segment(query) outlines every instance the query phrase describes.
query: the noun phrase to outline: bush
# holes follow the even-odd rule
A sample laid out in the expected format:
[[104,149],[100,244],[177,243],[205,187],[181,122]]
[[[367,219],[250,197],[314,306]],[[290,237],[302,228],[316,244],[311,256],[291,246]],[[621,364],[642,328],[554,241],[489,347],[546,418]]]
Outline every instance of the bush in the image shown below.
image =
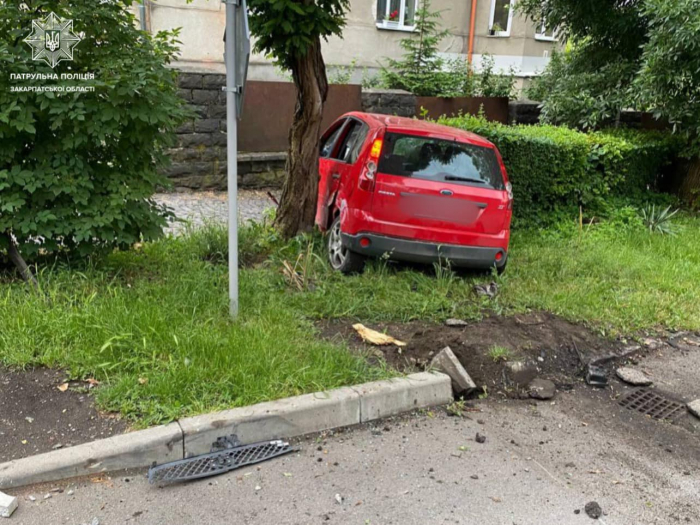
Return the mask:
[[677,137],[666,133],[625,130],[602,131],[588,134],[562,127],[548,126],[504,126],[472,115],[450,118],[440,118],[440,123],[477,133],[493,142],[502,154],[515,195],[514,212],[515,219],[531,225],[544,225],[566,216],[578,215],[580,206],[588,217],[604,215],[622,202],[641,202],[649,196],[651,190],[657,190],[663,169],[672,159],[682,145]]
[[[84,255],[99,249],[122,247],[160,236],[168,212],[150,198],[157,188],[168,184],[158,170],[166,161],[165,151],[174,138],[173,132],[188,114],[177,92],[175,70],[166,67],[176,54],[176,32],[161,32],[152,36],[137,29],[127,1],[96,2],[92,0],[74,0],[66,2],[26,2],[22,0],[7,0],[0,3],[0,253],[12,234],[26,258],[35,259],[37,255],[63,251]],[[60,17],[74,20],[74,31],[81,34],[82,40],[75,49],[74,60],[61,62],[54,68],[32,59],[31,48],[23,41],[31,31],[33,20],[46,17],[52,10]],[[93,92],[11,92],[11,86],[33,86],[41,84],[94,86]],[[56,74],[60,78],[45,80],[12,80],[10,74]],[[62,80],[61,73],[83,74],[94,73],[94,80]]]

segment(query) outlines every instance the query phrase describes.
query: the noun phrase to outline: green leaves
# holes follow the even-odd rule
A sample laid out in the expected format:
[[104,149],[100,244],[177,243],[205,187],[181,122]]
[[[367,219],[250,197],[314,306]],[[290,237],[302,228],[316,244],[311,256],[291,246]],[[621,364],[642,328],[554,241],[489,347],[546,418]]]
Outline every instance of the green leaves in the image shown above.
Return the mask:
[[[160,32],[152,37],[137,30],[128,3],[73,0],[69,3],[32,1],[30,10],[22,0],[8,0],[0,4],[0,233],[10,232],[16,237],[25,256],[30,259],[39,252],[68,251],[82,255],[95,251],[127,246],[138,240],[158,237],[167,212],[148,199],[158,187],[167,185],[167,180],[159,173],[174,131],[189,113],[177,95],[175,71],[166,67],[177,51],[175,31]],[[31,50],[22,40],[32,26],[32,20],[46,15],[50,11],[73,20],[84,41],[76,48],[73,61],[60,63],[54,70],[31,59]],[[44,84],[95,88],[90,92],[12,92],[11,87]],[[56,73],[59,80],[15,80],[11,75]],[[61,80],[61,73],[79,74],[94,73],[94,80]]]
[[255,49],[259,52],[273,57],[283,68],[290,69],[294,58],[305,54],[309,46],[319,38],[327,39],[329,36],[340,35],[345,24],[345,12],[349,6],[349,0],[248,0],[250,31],[255,37]]
[[681,147],[681,141],[667,133],[651,132],[647,133],[630,130],[612,130],[586,134],[566,128],[551,126],[503,126],[471,115],[457,118],[442,118],[440,123],[474,132],[487,138],[497,146],[503,157],[514,192],[514,213],[517,223],[531,227],[550,224],[565,216],[570,217],[577,216],[581,207],[588,217],[605,215],[614,199],[643,200],[656,188],[663,167],[670,162]]

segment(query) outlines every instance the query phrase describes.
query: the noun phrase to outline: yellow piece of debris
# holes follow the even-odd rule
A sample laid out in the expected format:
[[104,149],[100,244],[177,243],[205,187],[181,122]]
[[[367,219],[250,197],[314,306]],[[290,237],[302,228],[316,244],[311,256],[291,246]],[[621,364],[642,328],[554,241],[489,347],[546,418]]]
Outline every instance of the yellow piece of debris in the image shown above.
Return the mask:
[[366,327],[362,324],[353,324],[353,327],[365,342],[380,346],[389,345],[395,345],[401,347],[406,345],[406,343],[398,340],[386,334],[381,333]]

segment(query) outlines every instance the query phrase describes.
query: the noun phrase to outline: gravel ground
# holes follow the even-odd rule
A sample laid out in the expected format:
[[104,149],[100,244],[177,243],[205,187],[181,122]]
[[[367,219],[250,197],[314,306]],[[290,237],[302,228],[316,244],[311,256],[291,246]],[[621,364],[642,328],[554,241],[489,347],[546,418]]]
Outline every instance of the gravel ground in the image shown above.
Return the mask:
[[[225,223],[228,219],[227,192],[194,192],[192,193],[172,193],[156,194],[155,199],[159,202],[166,205],[173,210],[177,218],[187,222],[173,221],[167,232],[176,234],[184,230],[188,224],[198,228],[208,222],[216,222]],[[259,221],[263,218],[265,211],[275,207],[266,190],[239,190],[238,201],[240,222],[251,220]]]

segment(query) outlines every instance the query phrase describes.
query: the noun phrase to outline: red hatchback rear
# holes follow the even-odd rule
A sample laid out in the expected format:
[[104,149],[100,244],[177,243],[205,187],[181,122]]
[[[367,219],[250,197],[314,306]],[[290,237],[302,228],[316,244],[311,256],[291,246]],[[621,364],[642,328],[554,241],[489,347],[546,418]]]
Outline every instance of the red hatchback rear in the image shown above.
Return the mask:
[[449,261],[452,266],[488,269],[495,266],[500,273],[506,267],[512,212],[512,192],[500,154],[493,144],[475,134],[419,120],[363,113],[348,113],[334,123],[321,138],[319,169],[319,195],[316,222],[322,231],[330,230],[328,238],[329,259],[333,268],[348,273],[362,270],[366,256],[387,256],[392,259],[419,262]]

